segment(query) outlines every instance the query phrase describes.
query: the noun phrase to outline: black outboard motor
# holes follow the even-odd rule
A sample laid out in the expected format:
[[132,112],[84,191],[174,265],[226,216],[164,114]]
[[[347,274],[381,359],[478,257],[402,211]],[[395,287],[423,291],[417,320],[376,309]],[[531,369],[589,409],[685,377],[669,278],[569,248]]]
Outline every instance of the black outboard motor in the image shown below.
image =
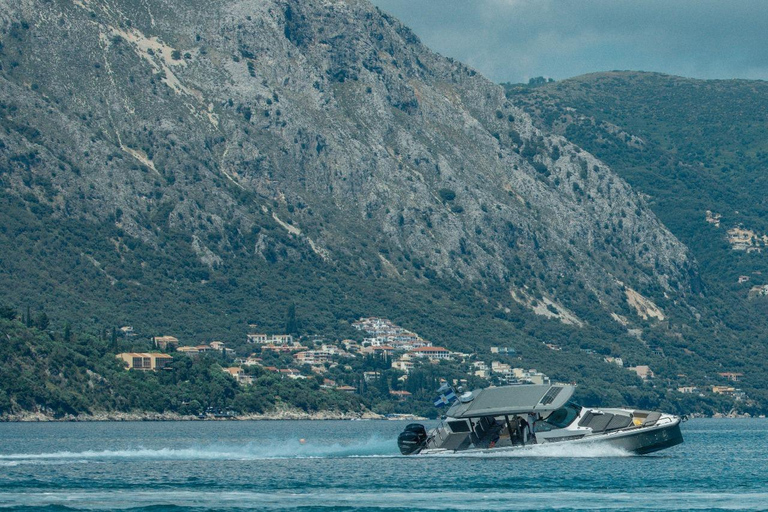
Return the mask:
[[425,445],[427,438],[427,433],[425,428],[422,424],[408,424],[405,429],[398,437],[398,447],[403,455],[408,455],[418,453]]

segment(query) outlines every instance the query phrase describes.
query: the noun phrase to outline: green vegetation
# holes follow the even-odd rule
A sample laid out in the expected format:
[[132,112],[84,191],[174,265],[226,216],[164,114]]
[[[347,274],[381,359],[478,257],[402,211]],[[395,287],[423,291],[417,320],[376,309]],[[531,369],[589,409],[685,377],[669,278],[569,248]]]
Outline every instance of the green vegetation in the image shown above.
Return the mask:
[[[710,325],[688,324],[675,320],[675,304],[664,304],[671,321],[649,325],[642,331],[642,342],[595,308],[577,282],[561,281],[563,305],[587,322],[582,329],[547,319],[511,302],[507,312],[485,297],[509,297],[504,284],[461,283],[450,279],[395,280],[349,267],[342,261],[326,263],[295,239],[265,221],[260,231],[267,231],[281,243],[255,263],[244,251],[254,243],[246,238],[236,244],[244,254],[213,268],[203,264],[191,250],[187,236],[168,228],[161,233],[161,250],[126,235],[118,227],[73,219],[50,220],[42,205],[27,204],[9,195],[0,195],[5,222],[0,228],[0,254],[24,256],[4,259],[0,271],[1,300],[20,313],[31,332],[63,332],[67,323],[77,340],[103,339],[101,351],[71,354],[66,359],[87,360],[99,375],[108,374],[98,361],[120,374],[107,397],[133,397],[124,402],[111,398],[106,402],[88,398],[67,407],[49,405],[45,394],[36,403],[59,412],[91,410],[77,404],[104,404],[105,408],[186,411],[180,404],[196,400],[201,405],[237,407],[239,411],[257,411],[274,404],[266,398],[206,399],[208,391],[181,392],[173,376],[146,374],[124,376],[109,355],[128,347],[115,334],[115,326],[134,325],[144,350],[151,335],[176,335],[185,345],[220,339],[246,356],[253,347],[244,343],[249,324],[257,324],[260,331],[278,333],[290,329],[299,334],[338,339],[359,337],[350,324],[360,316],[384,316],[438,344],[490,359],[489,346],[513,346],[522,359],[509,362],[516,366],[535,367],[555,380],[580,383],[579,397],[585,405],[635,405],[687,412],[728,412],[733,405],[729,400],[709,401],[670,391],[678,386],[722,384],[717,371],[742,371],[748,375],[740,386],[753,401],[734,404],[741,411],[764,411],[766,402],[764,362],[768,359],[764,345],[756,341],[744,347],[755,357],[744,360],[742,351],[729,350],[730,330],[719,328],[714,337]],[[339,380],[359,387],[361,402],[377,412],[431,412],[432,387],[404,387],[415,395],[409,403],[394,400],[376,386],[362,387],[348,375]],[[627,364],[649,364],[659,378],[656,383],[642,383],[633,373],[602,361],[604,355],[622,356]],[[279,396],[287,402],[321,407],[305,398],[312,388],[277,393],[270,386],[263,396]],[[466,368],[442,365],[431,378],[466,378]],[[542,340],[562,346],[562,353],[548,350]],[[295,261],[282,259],[288,250],[297,256]],[[160,396],[149,393],[154,386],[161,386]],[[145,382],[138,393],[128,389]],[[67,364],[59,371],[67,381]],[[30,336],[16,329],[12,336]],[[649,347],[662,347],[662,356]],[[394,390],[391,376],[384,378]]]
[[[720,361],[724,372],[737,367],[748,374],[745,380],[759,391],[765,387],[764,355],[767,324],[768,299],[750,294],[751,287],[768,283],[768,255],[764,248],[758,251],[734,250],[726,240],[727,230],[739,226],[761,235],[768,232],[768,213],[765,200],[768,178],[764,170],[768,162],[768,151],[765,122],[768,117],[768,82],[732,80],[704,81],[651,73],[612,72],[594,74],[554,83],[544,84],[534,90],[506,84],[508,98],[529,112],[543,128],[560,133],[604,161],[640,193],[647,195],[649,205],[662,222],[691,250],[699,265],[700,281],[694,281],[692,305],[718,319],[697,333],[681,331],[681,342],[696,341],[700,348],[689,347],[713,362]],[[719,226],[706,221],[708,211],[719,216]],[[747,282],[739,283],[739,276],[747,276]],[[741,354],[732,354],[735,346]]]
[[170,370],[154,372],[126,371],[121,361],[115,358],[116,351],[148,350],[148,343],[122,340],[115,344],[106,338],[81,333],[45,332],[35,328],[28,328],[20,321],[2,319],[0,326],[0,416],[32,411],[56,417],[107,412],[171,412],[186,415],[197,415],[209,407],[241,413],[263,413],[273,409],[279,402],[312,413],[320,410],[341,411],[360,411],[360,401],[358,397],[329,390],[320,390],[317,379],[298,380],[286,379],[257,367],[248,368],[256,379],[253,386],[241,387],[221,369],[228,364],[221,356],[210,356],[194,359],[176,353]]
[[[220,340],[242,357],[254,350],[244,339],[251,323],[257,331],[336,340],[360,336],[349,323],[362,316],[384,316],[437,344],[490,360],[490,346],[512,346],[520,357],[508,363],[540,370],[556,381],[579,382],[581,398],[586,404],[636,405],[686,411],[768,410],[768,360],[758,299],[739,308],[708,274],[716,264],[725,272],[742,272],[741,267],[700,259],[704,281],[684,250],[607,169],[589,169],[586,157],[546,131],[532,136],[525,117],[473,71],[427,52],[406,30],[365,3],[298,2],[282,24],[265,10],[248,23],[232,18],[228,4],[197,2],[213,13],[192,27],[183,15],[190,2],[171,1],[156,14],[163,33],[130,16],[137,10],[120,0],[114,9],[90,10],[68,5],[61,25],[61,4],[40,2],[37,9],[14,9],[0,21],[4,45],[0,78],[0,295],[9,323],[7,371],[24,384],[7,399],[13,411],[44,407],[59,415],[91,409],[188,411],[200,406],[255,411],[279,405],[277,399],[308,409],[369,407],[377,411],[426,410],[436,377],[464,378],[469,368],[455,362],[422,369],[405,383],[381,361],[355,359],[328,370],[329,378],[356,387],[357,396],[325,394],[317,377],[296,384],[257,372],[254,389],[239,389],[216,366],[227,361],[175,359],[173,371],[156,374],[122,373],[112,356],[120,350],[148,348],[150,336],[174,335],[186,346]],[[691,173],[678,154],[708,156],[644,134],[646,145],[610,125],[544,107],[528,107],[559,131],[595,147],[648,147],[641,155],[616,149],[616,169],[653,197],[652,207],[690,247],[725,245],[719,231],[684,233],[702,217],[675,216],[697,194],[729,193],[708,185],[726,164],[703,166],[712,171],[691,190],[666,175]],[[671,391],[681,386],[726,384],[718,372],[743,372],[748,401],[709,401]],[[665,314],[664,320],[644,319],[627,301],[625,285],[653,301]],[[154,36],[191,65],[166,67],[158,53],[138,51]],[[602,361],[605,355],[620,356],[630,365],[649,365],[658,377],[646,384],[628,370]],[[535,78],[513,101],[540,98],[560,85]],[[102,28],[127,26],[138,44],[99,36]],[[404,387],[415,395],[411,403],[394,401],[387,392]],[[60,359],[24,357],[39,345]],[[133,325],[136,343],[120,337],[118,327]],[[590,107],[599,116],[616,102],[600,100]],[[566,310],[578,320],[568,325],[553,317]],[[13,365],[34,370],[36,377],[23,380]],[[272,63],[302,61],[275,74]],[[723,140],[731,136],[726,121],[715,127]],[[365,383],[360,373],[379,370],[380,377]],[[99,388],[87,372],[85,367],[108,383]],[[673,93],[660,108],[678,109]],[[655,197],[651,188],[658,177],[666,179]],[[665,131],[672,136],[679,119],[673,116]],[[315,51],[319,40],[328,41],[327,53]],[[705,207],[732,216],[720,203]],[[72,393],[61,400],[52,388]],[[755,191],[764,182],[753,172]]]

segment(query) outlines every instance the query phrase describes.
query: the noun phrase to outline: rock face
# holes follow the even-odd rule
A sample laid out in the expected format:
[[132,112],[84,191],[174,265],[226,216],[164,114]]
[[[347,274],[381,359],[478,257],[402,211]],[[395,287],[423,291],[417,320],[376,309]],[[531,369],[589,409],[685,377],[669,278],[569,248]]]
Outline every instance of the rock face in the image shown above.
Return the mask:
[[[301,250],[283,244],[275,231],[292,238],[319,262],[382,279],[428,281],[444,278],[502,287],[508,300],[577,326],[584,321],[566,305],[576,290],[592,300],[590,307],[630,315],[626,291],[655,300],[685,301],[697,271],[686,250],[621,179],[594,157],[560,137],[535,128],[529,116],[506,99],[503,89],[461,64],[429,51],[410,30],[365,1],[221,0],[0,0],[0,176],[5,194],[25,204],[46,223],[73,217],[87,223],[116,225],[127,240],[138,240],[164,251],[163,233],[178,233],[200,261],[214,270],[239,261],[245,266],[297,259]],[[116,251],[130,251],[130,243],[115,242]]]

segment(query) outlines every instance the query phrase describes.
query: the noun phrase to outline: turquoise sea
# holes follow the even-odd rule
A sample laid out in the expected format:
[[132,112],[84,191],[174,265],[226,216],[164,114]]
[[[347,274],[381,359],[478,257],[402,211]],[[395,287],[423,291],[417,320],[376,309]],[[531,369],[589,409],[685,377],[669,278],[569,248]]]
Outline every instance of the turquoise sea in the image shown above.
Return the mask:
[[418,458],[400,456],[394,441],[406,422],[381,421],[161,422],[92,423],[0,423],[0,507],[8,509],[88,510],[382,510],[768,510],[768,421],[759,419],[696,419],[683,424],[684,444],[653,455],[633,456],[612,449],[534,446],[527,452],[511,456]]

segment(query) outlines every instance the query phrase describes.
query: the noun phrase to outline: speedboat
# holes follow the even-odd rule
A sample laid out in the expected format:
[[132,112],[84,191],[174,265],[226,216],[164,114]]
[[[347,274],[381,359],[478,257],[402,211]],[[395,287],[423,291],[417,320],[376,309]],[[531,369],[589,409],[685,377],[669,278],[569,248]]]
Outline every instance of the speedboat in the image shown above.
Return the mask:
[[531,446],[555,443],[608,445],[631,453],[646,454],[671,447],[683,442],[680,426],[682,418],[674,415],[643,410],[611,408],[599,409],[579,406],[571,400],[575,385],[554,384],[550,385],[517,385],[486,388],[458,395],[437,427],[428,431],[422,424],[411,424],[398,436],[398,445],[402,455],[436,455],[450,453],[492,453],[524,449]]

